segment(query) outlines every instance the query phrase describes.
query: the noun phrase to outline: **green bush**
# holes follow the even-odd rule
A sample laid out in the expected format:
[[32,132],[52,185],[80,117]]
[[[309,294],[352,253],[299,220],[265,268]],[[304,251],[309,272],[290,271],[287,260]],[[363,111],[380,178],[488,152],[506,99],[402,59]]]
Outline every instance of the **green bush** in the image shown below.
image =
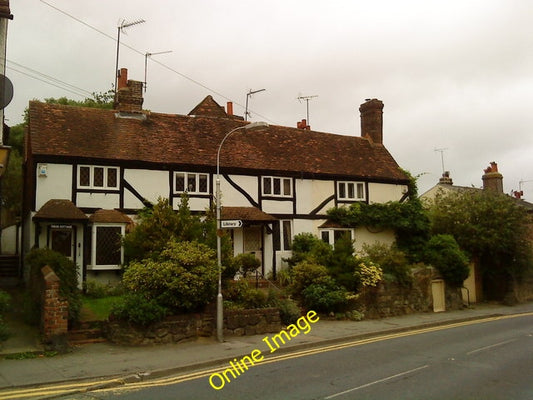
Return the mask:
[[319,312],[331,312],[341,310],[347,303],[347,292],[345,289],[337,287],[331,277],[330,281],[319,284],[312,284],[303,290],[302,295],[302,303],[307,308]]
[[257,259],[254,254],[248,253],[242,253],[234,257],[234,264],[238,267],[238,271],[245,277],[254,272],[259,268],[261,264],[260,260]]
[[60,280],[60,295],[68,301],[68,315],[70,323],[76,322],[79,318],[82,304],[81,293],[78,287],[78,276],[76,264],[65,256],[48,248],[41,248],[31,250],[26,257],[25,261],[31,266],[30,272],[31,278],[29,287],[33,301],[40,305],[40,295],[39,288],[33,286],[33,283],[41,281],[41,269],[47,265],[53,270]]
[[372,245],[363,245],[363,256],[381,268],[385,277],[390,279],[390,281],[395,282],[402,286],[407,287],[411,286],[413,279],[409,262],[407,257],[404,252],[399,249],[395,245],[389,246],[382,243],[376,243]]
[[100,298],[109,297],[119,296],[124,294],[124,289],[122,283],[112,284],[104,284],[94,280],[86,280],[83,285],[86,298],[87,297],[96,299]]
[[281,322],[285,325],[289,325],[295,323],[300,316],[301,316],[301,312],[298,306],[294,300],[288,299],[277,299],[276,303],[273,305],[279,309]]
[[1,290],[0,291],[0,342],[6,340],[10,335],[10,333],[7,326],[3,320],[3,315],[9,310],[11,302],[11,296],[7,293]]
[[460,248],[453,236],[444,234],[433,236],[428,242],[425,253],[425,262],[435,267],[439,271],[446,283],[456,287],[461,286],[469,274],[469,265],[467,256]]
[[170,241],[157,259],[147,259],[140,262],[134,262],[128,265],[123,277],[123,283],[126,289],[138,293],[142,293],[147,299],[156,300],[161,305],[173,312],[190,312],[197,311],[215,298],[217,288],[218,274],[215,252],[205,245],[195,242],[182,242]]
[[290,288],[291,292],[298,296],[309,286],[312,284],[320,284],[325,282],[329,282],[331,278],[328,274],[327,268],[322,265],[317,264],[310,261],[302,261],[293,267],[292,272],[293,279]]
[[329,263],[333,249],[331,246],[320,239],[316,236],[310,233],[302,233],[294,236],[291,249],[292,251],[292,256],[286,260],[291,267],[305,260],[309,261],[316,264],[325,265]]
[[128,293],[119,300],[112,306],[110,315],[111,319],[116,319],[126,321],[132,324],[137,325],[146,326],[163,320],[167,312],[166,308],[158,304],[155,299],[148,299],[139,293]]
[[0,290],[0,315],[4,315],[10,308],[11,302],[11,296],[6,292],[2,290]]

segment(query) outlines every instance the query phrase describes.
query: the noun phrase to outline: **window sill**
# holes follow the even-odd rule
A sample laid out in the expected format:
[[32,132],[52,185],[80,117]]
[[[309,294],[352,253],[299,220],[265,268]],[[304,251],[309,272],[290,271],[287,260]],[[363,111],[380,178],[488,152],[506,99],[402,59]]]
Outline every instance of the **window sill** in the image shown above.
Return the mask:
[[121,270],[121,266],[119,265],[87,265],[87,270],[93,271],[112,270]]

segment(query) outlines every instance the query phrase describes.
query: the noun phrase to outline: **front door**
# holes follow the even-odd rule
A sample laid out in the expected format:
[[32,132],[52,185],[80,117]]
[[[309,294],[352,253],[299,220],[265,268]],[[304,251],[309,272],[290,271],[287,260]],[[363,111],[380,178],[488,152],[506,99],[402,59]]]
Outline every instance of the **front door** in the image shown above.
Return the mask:
[[250,253],[254,254],[256,258],[260,261],[262,266],[262,227],[245,227],[243,229],[244,253]]
[[50,230],[50,247],[51,249],[60,253],[72,260],[74,260],[74,237],[73,230],[72,226],[68,225],[61,225],[57,226],[52,226]]

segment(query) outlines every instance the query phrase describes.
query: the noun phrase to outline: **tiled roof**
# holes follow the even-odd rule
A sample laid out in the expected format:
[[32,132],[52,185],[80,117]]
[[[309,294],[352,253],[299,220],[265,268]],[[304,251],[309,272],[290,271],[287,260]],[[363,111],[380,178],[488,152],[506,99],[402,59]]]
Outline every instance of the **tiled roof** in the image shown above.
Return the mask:
[[100,209],[90,216],[89,219],[91,222],[108,223],[121,223],[132,224],[133,222],[131,218],[117,210],[108,210]]
[[256,221],[274,221],[278,219],[266,213],[255,207],[227,207],[223,206],[221,209],[221,220],[233,220]]
[[61,199],[51,199],[44,204],[35,215],[32,219],[37,220],[60,221],[80,221],[84,222],[88,220],[87,216],[69,200]]
[[[216,154],[220,142],[229,131],[247,123],[226,116],[221,118],[150,113],[147,120],[128,118],[116,118],[116,111],[49,104],[32,101],[29,108],[30,149],[35,156],[51,156],[80,157],[104,163],[109,160],[137,161],[143,163],[164,164],[171,167],[196,166],[211,168],[216,167]],[[221,172],[228,169],[260,171],[269,174],[290,174],[303,177],[329,175],[351,178],[366,178],[407,182],[407,178],[385,147],[380,144],[373,144],[365,138],[339,135],[272,125],[265,131],[237,131],[225,141],[220,160]]]

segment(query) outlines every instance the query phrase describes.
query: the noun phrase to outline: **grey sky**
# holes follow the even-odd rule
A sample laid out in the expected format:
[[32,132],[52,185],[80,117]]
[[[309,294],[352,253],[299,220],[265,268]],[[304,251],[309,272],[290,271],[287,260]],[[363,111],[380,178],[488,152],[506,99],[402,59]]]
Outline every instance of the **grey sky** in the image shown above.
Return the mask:
[[[531,21],[533,2],[527,0],[361,1],[270,0],[266,1],[165,0],[143,1],[138,0],[92,1],[56,0],[16,0],[10,2],[14,20],[9,23],[7,76],[14,82],[15,98],[5,111],[8,124],[18,124],[29,99],[66,96],[77,100],[83,97],[26,76],[30,68],[89,92],[110,90],[114,77],[117,25],[123,19],[131,21],[143,18],[147,22],[127,29],[120,41],[138,51],[122,46],[119,65],[129,69],[129,79],[144,80],[144,52],[173,51],[152,57],[169,68],[148,60],[148,83],[144,107],[155,112],[186,114],[209,93],[222,105],[232,99],[235,113],[242,114],[248,90],[267,89],[250,98],[251,119],[289,126],[306,117],[306,105],[296,97],[318,95],[310,101],[310,122],[313,130],[349,135],[360,135],[359,105],[367,98],[378,98],[384,102],[384,142],[399,164],[416,175],[426,173],[418,179],[421,193],[435,184],[442,173],[440,153],[434,150],[444,148],[445,169],[450,171],[455,184],[481,186],[481,176],[490,161],[497,161],[504,178],[504,191],[518,190],[520,180],[530,181],[523,184],[526,200],[533,202],[533,137],[529,132],[533,124],[533,28]],[[100,33],[57,10],[64,11],[107,35]]]

